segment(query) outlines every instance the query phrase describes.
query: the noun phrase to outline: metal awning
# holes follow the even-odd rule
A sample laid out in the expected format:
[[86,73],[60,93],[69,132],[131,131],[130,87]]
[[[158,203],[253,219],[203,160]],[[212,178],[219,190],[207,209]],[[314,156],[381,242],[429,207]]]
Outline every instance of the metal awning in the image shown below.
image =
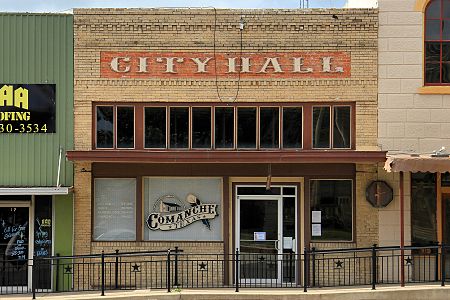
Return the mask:
[[388,172],[411,172],[413,173],[420,172],[441,173],[450,172],[450,157],[435,157],[429,154],[425,155],[416,155],[398,154],[396,155],[388,155],[384,168]]
[[14,188],[4,187],[0,187],[0,195],[67,195],[69,192],[69,187],[24,187]]

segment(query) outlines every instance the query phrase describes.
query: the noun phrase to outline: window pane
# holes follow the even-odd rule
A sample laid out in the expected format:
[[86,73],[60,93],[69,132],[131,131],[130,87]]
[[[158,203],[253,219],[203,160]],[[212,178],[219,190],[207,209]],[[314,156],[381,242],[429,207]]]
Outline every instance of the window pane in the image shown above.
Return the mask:
[[442,43],[442,60],[445,61],[450,61],[450,43]]
[[441,0],[432,0],[428,5],[426,11],[426,18],[438,18],[439,20],[441,13]]
[[211,108],[205,107],[201,107],[199,108],[192,108],[192,115],[193,113],[192,122],[193,122],[192,127],[192,148],[211,148]]
[[450,63],[443,63],[442,66],[442,83],[450,83]]
[[279,148],[279,108],[260,108],[260,148]]
[[313,110],[313,148],[330,148],[330,107],[314,107]]
[[426,23],[426,27],[425,40],[440,40],[440,29],[441,21],[439,20],[427,20]]
[[302,148],[302,108],[296,108],[283,108],[283,148]]
[[146,107],[145,110],[145,148],[166,148],[166,108],[162,107]]
[[443,3],[443,18],[450,18],[450,0],[444,0]]
[[450,20],[443,20],[442,33],[442,40],[450,40]]
[[113,106],[97,106],[97,122],[96,126],[97,136],[97,148],[113,148]]
[[311,180],[311,211],[320,211],[321,215],[320,222],[316,222],[312,225],[316,227],[320,226],[321,231],[320,236],[316,230],[311,232],[316,234],[312,236],[312,240],[352,240],[352,211],[353,206],[352,195],[352,180]]
[[333,148],[350,148],[350,139],[351,133],[350,135],[351,117],[351,107],[334,107],[334,117],[333,140]]
[[412,200],[411,207],[412,242],[414,246],[425,245],[437,242],[436,206],[436,179],[435,174],[429,173],[411,173],[411,196]]
[[441,178],[441,185],[445,187],[449,187],[450,185],[450,172],[445,172],[447,173],[442,173]]
[[188,138],[189,132],[188,128],[189,122],[189,109],[184,107],[171,107],[170,110],[170,148],[188,148]]
[[238,148],[256,148],[256,108],[238,108]]
[[440,55],[441,43],[429,42],[427,42],[426,45],[426,61],[429,62],[439,62],[440,60]]
[[439,66],[441,66],[437,63],[427,63],[425,73],[426,71],[426,83],[439,83],[440,81],[440,73]]
[[95,179],[94,184],[94,218],[93,239],[97,241],[129,241],[136,240],[136,216],[135,211],[136,195],[136,179]]
[[219,107],[215,109],[215,148],[234,148],[234,108],[230,107]]
[[117,107],[117,148],[134,148],[134,107]]

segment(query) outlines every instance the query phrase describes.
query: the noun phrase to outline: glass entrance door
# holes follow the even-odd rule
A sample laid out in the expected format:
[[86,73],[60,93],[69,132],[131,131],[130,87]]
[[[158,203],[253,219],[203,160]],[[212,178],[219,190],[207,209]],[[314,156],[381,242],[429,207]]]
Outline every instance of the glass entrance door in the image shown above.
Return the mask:
[[29,207],[0,207],[0,286],[12,287],[13,286],[28,286],[28,264],[29,242]]
[[240,276],[241,282],[268,284],[281,282],[281,278],[282,246],[281,242],[282,238],[282,197],[278,196],[238,196],[238,219],[237,246],[240,251]]

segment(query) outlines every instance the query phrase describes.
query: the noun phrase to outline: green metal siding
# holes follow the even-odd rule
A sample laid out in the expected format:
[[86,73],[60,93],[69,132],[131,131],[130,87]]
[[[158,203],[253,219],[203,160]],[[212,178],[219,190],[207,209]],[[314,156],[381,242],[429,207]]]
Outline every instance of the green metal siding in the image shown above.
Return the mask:
[[0,133],[0,186],[8,187],[21,186],[55,186],[57,181],[59,146],[63,148],[60,182],[62,186],[73,186],[73,164],[65,160],[65,150],[73,150],[73,15],[37,14],[0,14],[0,83],[19,84],[34,84],[43,83],[56,84],[56,133],[38,134],[10,134]]

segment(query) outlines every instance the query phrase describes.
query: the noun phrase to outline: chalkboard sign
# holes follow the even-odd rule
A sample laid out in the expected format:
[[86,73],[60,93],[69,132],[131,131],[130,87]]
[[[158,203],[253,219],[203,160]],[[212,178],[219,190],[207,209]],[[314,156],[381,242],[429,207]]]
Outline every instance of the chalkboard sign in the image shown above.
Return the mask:
[[34,232],[34,255],[37,257],[46,257],[51,256],[52,242],[52,217],[51,196],[37,196],[36,199],[35,217]]
[[1,259],[8,260],[19,260],[21,262],[26,263],[28,256],[28,232],[29,228],[28,219],[28,208],[22,207],[0,207],[0,251]]

